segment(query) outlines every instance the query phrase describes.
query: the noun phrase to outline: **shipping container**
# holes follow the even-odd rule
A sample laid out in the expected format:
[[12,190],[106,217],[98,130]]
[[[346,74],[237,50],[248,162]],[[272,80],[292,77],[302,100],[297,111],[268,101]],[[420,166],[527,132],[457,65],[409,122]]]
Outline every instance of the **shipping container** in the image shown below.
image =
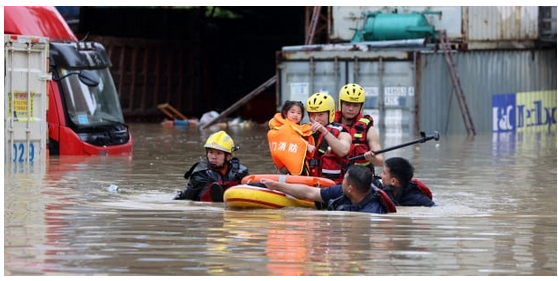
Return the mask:
[[[338,7],[331,7],[331,17],[328,22],[330,26],[328,35],[331,42],[348,42],[352,40],[357,29],[364,29],[366,22],[366,15],[370,13],[395,14],[402,16],[416,14],[423,14],[429,25],[437,31],[445,30],[449,39],[457,44],[459,48],[472,50],[479,49],[526,49],[536,47],[538,41],[552,41],[556,44],[556,7],[523,6],[379,6],[342,6]],[[408,22],[401,20],[399,29],[413,28]],[[366,30],[370,32],[382,32],[382,30]],[[382,25],[377,25],[380,29]],[[390,26],[386,28],[394,28]]]
[[[284,47],[278,58],[277,77],[277,110],[285,100],[299,100],[305,102],[310,95],[317,92],[328,92],[337,102],[340,86],[352,82],[361,84],[366,89],[366,100],[363,112],[374,116],[376,127],[382,136],[414,136],[420,131],[430,132],[435,131],[445,134],[461,134],[467,132],[455,92],[449,69],[443,52],[430,50],[426,48],[403,48],[399,50],[375,48],[368,44],[333,44],[329,45],[295,46]],[[533,99],[533,103],[543,105],[542,130],[550,123],[549,131],[556,130],[556,105],[552,106],[552,95],[556,96],[556,49],[545,50],[496,50],[455,52],[455,69],[463,89],[464,96],[477,133],[491,133],[495,121],[493,99],[497,94],[518,93],[518,101]],[[533,131],[523,128],[519,122],[517,126],[520,131]],[[525,108],[531,106],[525,103]],[[529,95],[523,93],[537,93]]]
[[390,14],[397,13],[402,15],[407,14],[419,13],[424,15],[430,25],[434,27],[436,30],[445,29],[450,38],[462,38],[461,21],[456,19],[461,19],[462,15],[461,6],[335,6],[331,8],[331,12],[330,27],[328,36],[332,42],[347,42],[351,41],[355,33],[355,29],[363,27],[364,15],[368,13],[381,13]]
[[[493,99],[495,95],[546,91],[548,96],[554,94],[554,105],[548,108],[549,121],[554,124],[551,130],[555,130],[556,126],[557,53],[555,48],[545,50],[490,50],[459,52],[455,54],[456,67],[476,131],[479,134],[492,132],[494,120]],[[421,98],[418,104],[420,111],[420,117],[419,122],[421,130],[436,130],[444,134],[463,134],[466,130],[456,98],[453,85],[443,53],[422,53],[419,66],[421,73],[417,88]],[[536,95],[531,95],[536,99],[542,100]]]
[[463,11],[462,24],[463,28],[464,42],[469,50],[478,49],[507,49],[530,48],[534,47],[535,43],[539,36],[538,32],[539,20],[538,14],[539,10],[539,6],[490,6],[474,7],[464,6]]
[[4,133],[5,165],[9,166],[41,169],[45,166],[47,155],[47,145],[48,129],[46,120],[47,82],[51,79],[51,75],[48,71],[48,65],[49,45],[48,38],[34,36],[4,35],[5,50],[4,55],[5,64],[4,83]]
[[283,48],[278,57],[277,74],[277,94],[278,108],[287,100],[299,100],[304,103],[313,93],[322,92],[330,94],[336,102],[336,109],[339,108],[338,100],[340,87],[348,83],[357,83],[364,87],[366,92],[366,98],[363,113],[371,115],[375,121],[375,126],[383,135],[414,136],[415,130],[415,92],[417,60],[417,55],[424,46],[423,41],[414,41],[417,45],[411,49],[412,41],[406,41],[407,47],[392,48],[380,47],[370,44],[343,44],[304,46],[288,46]]

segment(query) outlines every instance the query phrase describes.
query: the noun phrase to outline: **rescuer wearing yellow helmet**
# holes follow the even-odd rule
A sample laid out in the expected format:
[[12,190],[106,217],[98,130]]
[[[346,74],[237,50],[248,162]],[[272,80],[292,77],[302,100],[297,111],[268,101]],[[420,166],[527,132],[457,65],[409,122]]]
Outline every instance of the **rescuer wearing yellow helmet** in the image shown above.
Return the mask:
[[238,158],[234,157],[233,152],[238,149],[233,140],[225,131],[219,131],[209,136],[204,145],[207,154],[200,161],[196,163],[185,173],[184,178],[190,180],[184,189],[175,196],[174,200],[187,200],[217,202],[223,202],[223,194],[226,189],[232,186],[240,184],[243,177],[249,174],[248,169],[243,165],[241,165]]
[[372,117],[368,115],[363,115],[362,111],[365,103],[365,90],[361,85],[353,83],[349,83],[340,88],[339,95],[339,110],[335,112],[334,121],[342,124],[344,128],[348,131],[352,139],[352,143],[351,148],[348,154],[349,158],[361,155],[365,157],[355,161],[354,164],[370,167],[374,174],[374,166],[382,167],[384,164],[384,159],[381,154],[375,155],[373,151],[382,150],[379,141],[379,136],[374,126],[374,121]]
[[317,176],[331,179],[337,183],[341,183],[345,172],[349,164],[347,156],[351,145],[351,137],[343,127],[338,123],[333,122],[335,109],[335,103],[333,99],[329,94],[320,92],[312,95],[306,102],[306,110],[309,116],[315,144],[318,149],[314,153],[313,157],[309,163],[311,176]]

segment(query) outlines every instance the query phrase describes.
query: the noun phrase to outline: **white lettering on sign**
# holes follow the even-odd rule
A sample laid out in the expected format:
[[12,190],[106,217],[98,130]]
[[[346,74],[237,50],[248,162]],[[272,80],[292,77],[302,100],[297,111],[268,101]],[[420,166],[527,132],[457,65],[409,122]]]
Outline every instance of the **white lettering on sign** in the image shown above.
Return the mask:
[[392,97],[394,96],[389,97],[385,96],[387,97],[384,97],[384,102],[386,106],[399,106],[399,98],[397,97]]
[[[513,111],[513,106],[510,105],[505,108],[503,108],[493,107],[493,131],[500,131],[498,130],[508,131],[513,129],[513,125],[511,123],[511,119]],[[499,120],[498,116],[501,116]]]
[[385,96],[406,96],[407,94],[407,88],[405,87],[386,87],[385,86],[384,91]]

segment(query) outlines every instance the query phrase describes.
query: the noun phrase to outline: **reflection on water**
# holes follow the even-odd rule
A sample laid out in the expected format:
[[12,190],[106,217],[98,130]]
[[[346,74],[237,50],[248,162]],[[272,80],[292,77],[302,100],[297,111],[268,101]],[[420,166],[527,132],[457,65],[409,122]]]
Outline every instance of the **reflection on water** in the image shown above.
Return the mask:
[[[385,157],[401,156],[409,158],[416,167],[416,175],[429,185],[439,206],[432,208],[399,208],[396,214],[382,215],[321,211],[301,208],[274,210],[227,210],[223,204],[170,200],[186,183],[182,175],[203,153],[203,144],[209,133],[186,127],[167,127],[156,124],[131,124],[135,144],[133,157],[51,157],[47,167],[27,168],[6,164],[4,170],[4,275],[407,275],[556,275],[556,135],[534,134],[528,135],[442,136],[438,142],[432,141],[387,152]],[[252,173],[274,173],[275,169],[269,154],[264,126],[254,126],[247,128],[229,128],[228,131],[241,148],[236,154]],[[401,138],[381,138],[383,148],[409,141]]]

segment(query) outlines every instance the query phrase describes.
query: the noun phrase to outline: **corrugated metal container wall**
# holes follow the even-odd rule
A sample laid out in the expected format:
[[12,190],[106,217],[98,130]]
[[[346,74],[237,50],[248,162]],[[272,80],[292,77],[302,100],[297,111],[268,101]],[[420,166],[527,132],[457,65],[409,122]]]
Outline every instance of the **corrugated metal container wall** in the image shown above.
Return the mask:
[[494,6],[492,7],[463,7],[463,26],[464,40],[469,50],[476,49],[515,48],[530,48],[534,46],[534,41],[538,39],[538,30],[539,20],[538,16],[539,6]]
[[[557,70],[556,66],[557,58],[556,49],[549,50],[481,51],[460,52],[455,55],[458,73],[477,134],[492,132],[492,96],[496,94],[532,91],[557,90]],[[422,54],[420,67],[422,75],[419,83],[420,93],[420,130],[425,131],[437,130],[441,133],[450,134],[459,134],[466,133],[464,122],[455,95],[452,81],[444,57],[442,53]]]
[[[335,101],[336,110],[338,106],[339,89],[346,83],[357,83],[364,87],[366,92],[366,100],[363,112],[374,117],[376,129],[384,135],[403,137],[413,136],[415,120],[415,90],[415,68],[414,52],[391,51],[358,52],[350,51],[342,52],[284,51],[278,60],[278,93],[279,109],[286,100],[299,100],[305,103],[310,96],[317,92],[325,92],[331,95]],[[307,115],[304,121],[308,121]]]
[[[332,6],[331,11],[332,23],[329,32],[329,37],[332,42],[347,42],[351,40],[355,33],[354,28],[363,28],[363,13],[373,12],[390,13],[396,12],[400,14],[417,13],[424,13],[428,23],[438,29],[445,29],[450,38],[462,38],[462,30],[461,23],[458,19],[462,18],[462,6]],[[441,12],[441,15],[431,14],[427,14],[430,12]]]

